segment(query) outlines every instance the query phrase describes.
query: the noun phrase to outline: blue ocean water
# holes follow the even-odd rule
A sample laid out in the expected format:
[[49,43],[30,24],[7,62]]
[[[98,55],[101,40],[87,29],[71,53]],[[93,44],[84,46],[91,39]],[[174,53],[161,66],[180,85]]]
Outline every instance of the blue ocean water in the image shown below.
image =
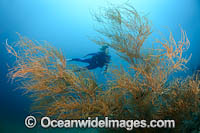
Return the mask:
[[[96,45],[87,38],[95,34],[94,27],[95,23],[92,19],[90,12],[96,10],[100,7],[104,7],[109,3],[120,4],[127,1],[125,0],[76,0],[72,1],[66,0],[0,0],[0,101],[1,105],[0,112],[0,132],[12,132],[17,130],[33,132],[30,130],[26,129],[23,122],[26,116],[29,115],[29,108],[32,101],[22,94],[24,90],[15,90],[17,85],[14,81],[13,83],[7,78],[8,69],[8,65],[12,65],[15,60],[14,58],[7,54],[5,47],[5,41],[7,38],[9,43],[14,43],[17,39],[16,32],[35,40],[46,40],[56,47],[61,49],[67,58],[81,57],[89,53],[92,53],[98,51],[100,47]],[[199,53],[200,47],[200,1],[198,0],[130,0],[133,6],[141,13],[147,14],[148,18],[153,22],[153,30],[156,31],[160,30],[165,35],[169,35],[166,31],[165,26],[170,29],[177,40],[180,39],[180,29],[179,24],[186,31],[191,44],[189,51],[193,54],[189,67],[194,67],[200,64],[200,57]],[[115,64],[123,63],[115,53],[111,49],[112,61]],[[93,70],[98,73],[99,70]]]

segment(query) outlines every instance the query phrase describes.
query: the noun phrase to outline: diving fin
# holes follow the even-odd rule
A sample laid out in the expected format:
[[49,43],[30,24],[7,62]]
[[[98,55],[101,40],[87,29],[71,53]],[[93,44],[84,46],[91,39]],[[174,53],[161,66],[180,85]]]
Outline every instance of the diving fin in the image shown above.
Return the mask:
[[74,59],[66,59],[66,61],[72,61]]

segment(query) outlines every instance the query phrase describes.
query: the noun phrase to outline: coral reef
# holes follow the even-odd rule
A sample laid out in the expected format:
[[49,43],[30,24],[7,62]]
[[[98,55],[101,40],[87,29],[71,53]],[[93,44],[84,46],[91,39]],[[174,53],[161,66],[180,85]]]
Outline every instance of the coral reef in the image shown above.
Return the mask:
[[[191,56],[186,58],[184,53],[189,48],[190,44],[185,31],[181,29],[181,40],[176,42],[171,32],[168,39],[157,40],[153,43],[152,47],[148,48],[144,46],[144,42],[152,34],[151,23],[145,16],[140,16],[138,12],[131,5],[125,5],[118,7],[112,6],[101,10],[100,14],[94,14],[94,18],[102,27],[95,29],[100,35],[96,38],[92,39],[97,45],[107,45],[115,50],[122,59],[128,62],[128,70],[122,67],[118,68],[111,68],[110,73],[111,77],[106,85],[102,85],[97,82],[94,75],[90,72],[78,72],[74,73],[66,64],[66,60],[61,51],[51,46],[46,42],[42,43],[28,39],[19,35],[20,40],[14,45],[7,44],[7,50],[16,57],[16,65],[10,71],[10,77],[13,79],[21,80],[21,87],[30,92],[30,96],[34,98],[35,103],[32,109],[39,112],[43,115],[52,117],[57,119],[60,118],[82,119],[89,117],[103,117],[107,116],[116,119],[143,119],[147,120],[158,119],[175,119],[176,123],[176,129],[168,129],[174,132],[191,131],[197,131],[199,127],[200,109],[200,79],[193,76],[189,76],[185,78],[170,78],[177,72],[187,70],[186,65]],[[153,132],[161,129],[142,129],[142,131]]]

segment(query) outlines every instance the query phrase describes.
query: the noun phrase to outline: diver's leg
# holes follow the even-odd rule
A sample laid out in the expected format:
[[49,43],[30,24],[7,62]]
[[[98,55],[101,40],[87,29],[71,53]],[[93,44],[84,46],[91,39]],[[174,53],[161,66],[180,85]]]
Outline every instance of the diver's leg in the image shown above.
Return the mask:
[[75,61],[79,62],[90,63],[91,61],[91,59],[82,59],[78,58],[74,58],[68,61]]

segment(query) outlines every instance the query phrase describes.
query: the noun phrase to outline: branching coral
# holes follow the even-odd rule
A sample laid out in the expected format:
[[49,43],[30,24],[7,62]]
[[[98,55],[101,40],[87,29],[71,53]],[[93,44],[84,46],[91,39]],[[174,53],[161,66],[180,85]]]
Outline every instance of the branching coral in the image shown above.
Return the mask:
[[96,29],[96,31],[108,38],[104,39],[103,37],[99,37],[99,39],[93,39],[94,42],[101,45],[105,45],[105,44],[113,48],[118,51],[121,58],[122,58],[131,64],[136,65],[137,65],[138,61],[143,59],[140,52],[142,46],[144,42],[151,33],[151,25],[147,18],[143,16],[142,18],[133,7],[129,5],[121,7],[111,7],[107,9],[101,10],[103,11],[99,14],[94,14],[94,17],[97,22],[104,28],[100,29]]
[[[33,110],[41,111],[43,115],[51,116],[57,118],[83,118],[108,115],[109,109],[104,101],[105,98],[102,94],[102,90],[96,82],[94,75],[88,72],[80,72],[75,74],[72,70],[66,69],[66,61],[64,57],[61,52],[52,47],[48,43],[40,44],[39,42],[33,41],[19,35],[20,40],[13,47],[7,43],[7,51],[16,57],[16,66],[11,69],[9,75],[14,79],[21,79],[22,86],[21,87],[25,88],[28,92],[32,92],[30,96],[34,98],[35,102],[35,106],[33,106]],[[18,51],[14,50],[18,48]]]
[[176,72],[185,70],[185,66],[191,56],[185,58],[184,53],[189,47],[190,43],[187,37],[186,32],[181,29],[181,40],[177,42],[170,32],[169,39],[160,40],[156,40],[153,48],[145,48],[144,43],[151,33],[151,24],[146,17],[140,16],[136,10],[130,5],[126,5],[121,7],[114,7],[106,8],[99,14],[94,15],[96,21],[103,27],[95,30],[101,35],[92,40],[97,44],[102,45],[107,45],[116,50],[120,57],[124,60],[128,62],[129,66],[128,70],[122,67],[118,69],[112,68],[111,73],[112,78],[108,81],[108,85],[103,87],[107,89],[106,90],[95,80],[95,76],[89,72],[74,72],[67,67],[66,61],[61,51],[56,50],[47,43],[42,44],[36,41],[33,41],[19,35],[20,40],[14,47],[6,43],[8,52],[16,57],[16,66],[10,70],[10,77],[14,79],[21,79],[22,87],[32,94],[35,100],[35,105],[33,109],[39,111],[48,116],[65,119],[66,118],[77,119],[91,117],[100,117],[107,116],[116,119],[144,119],[148,120],[155,119],[176,119],[176,131],[191,130],[191,127],[184,128],[186,123],[190,121],[194,122],[200,115],[200,82],[198,78],[193,78],[191,75],[184,79],[172,79],[169,77]]
[[[190,45],[186,32],[181,29],[181,41],[176,42],[171,32],[169,38],[170,39],[156,40],[152,48],[148,48],[145,48],[144,43],[145,41],[151,33],[151,26],[149,21],[144,16],[140,16],[134,8],[129,5],[121,7],[113,7],[106,9],[105,8],[101,14],[95,14],[96,21],[103,27],[96,30],[101,35],[97,38],[93,39],[94,42],[100,45],[107,45],[115,49],[120,56],[129,63],[129,69],[127,73],[123,68],[112,70],[113,77],[111,81],[113,90],[117,90],[126,96],[126,100],[124,102],[124,108],[129,110],[123,118],[142,119],[162,119],[160,118],[175,119],[177,122],[177,128],[183,129],[184,121],[190,120],[194,120],[194,116],[199,117],[200,107],[200,91],[199,80],[191,77],[184,79],[176,80],[178,79],[170,79],[170,76],[174,74],[174,72],[185,70],[187,62],[191,59],[191,55],[187,58],[183,55],[188,49]],[[149,51],[145,54],[146,49]]]

